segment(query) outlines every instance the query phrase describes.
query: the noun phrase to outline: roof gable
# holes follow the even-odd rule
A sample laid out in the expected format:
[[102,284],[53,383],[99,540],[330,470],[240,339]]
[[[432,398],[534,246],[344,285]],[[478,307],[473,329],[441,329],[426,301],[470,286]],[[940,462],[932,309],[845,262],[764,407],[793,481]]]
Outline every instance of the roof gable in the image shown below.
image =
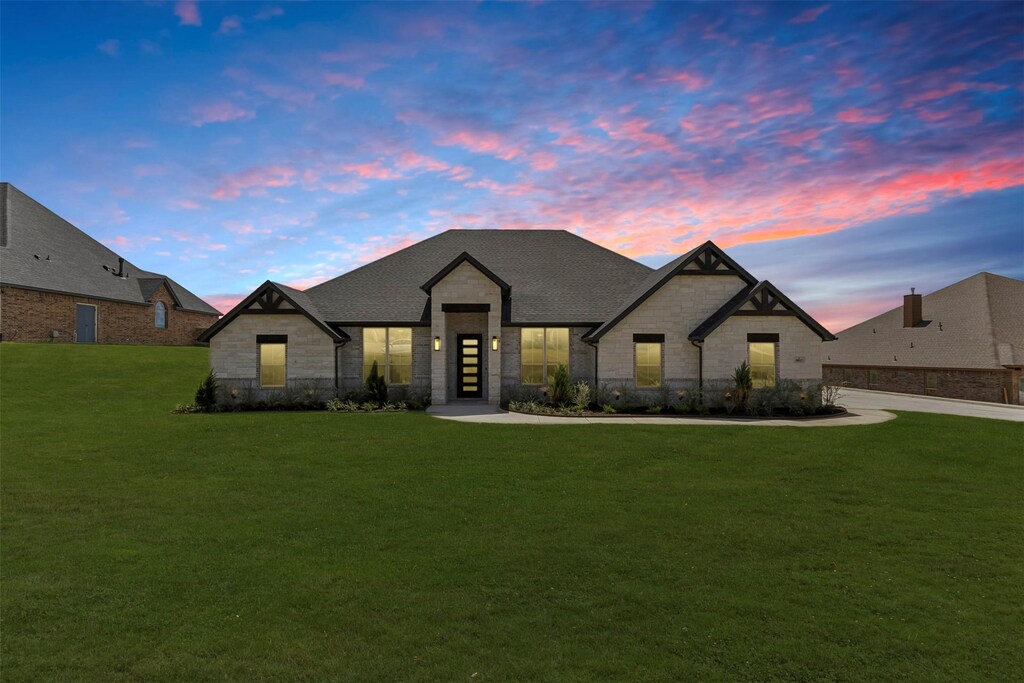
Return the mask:
[[420,287],[425,292],[429,295],[433,287],[463,263],[468,263],[486,277],[496,284],[500,288],[503,297],[508,297],[511,289],[509,285],[467,252],[463,252],[455,258]]
[[758,281],[712,241],[707,241],[650,274],[608,320],[584,336],[587,341],[597,341],[674,277],[681,275],[686,276],[733,276],[738,277],[750,286]]
[[749,285],[738,293],[718,310],[694,329],[687,338],[693,341],[703,341],[731,316],[795,316],[825,341],[835,340],[835,336],[799,307],[768,281],[763,281],[755,285]]
[[207,342],[237,317],[242,314],[302,314],[337,342],[347,341],[351,338],[345,333],[332,327],[325,322],[304,292],[268,280],[233,308],[218,321],[199,336],[198,341]]

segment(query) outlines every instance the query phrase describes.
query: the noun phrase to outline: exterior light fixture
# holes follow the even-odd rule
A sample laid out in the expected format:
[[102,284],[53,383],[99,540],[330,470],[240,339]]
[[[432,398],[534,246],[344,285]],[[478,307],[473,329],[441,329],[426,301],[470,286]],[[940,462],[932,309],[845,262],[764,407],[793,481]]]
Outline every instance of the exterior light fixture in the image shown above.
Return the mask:
[[441,339],[439,336],[435,336],[433,340],[433,347],[434,351],[440,351],[441,347]]
[[491,345],[492,350],[497,351],[499,348],[499,338],[496,336],[492,336]]

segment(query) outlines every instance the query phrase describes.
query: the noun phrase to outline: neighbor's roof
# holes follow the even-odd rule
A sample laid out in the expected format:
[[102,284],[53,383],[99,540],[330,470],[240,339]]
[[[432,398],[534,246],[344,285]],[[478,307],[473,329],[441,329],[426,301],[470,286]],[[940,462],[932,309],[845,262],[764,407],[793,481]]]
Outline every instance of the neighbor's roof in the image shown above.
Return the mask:
[[219,316],[218,311],[178,283],[164,275],[143,270],[125,260],[124,267],[127,278],[118,277],[102,266],[118,271],[118,255],[7,182],[0,184],[0,266],[0,284],[10,286],[142,304],[149,303],[151,296],[164,283],[181,309]]
[[1024,281],[983,272],[922,297],[922,315],[927,324],[904,329],[902,306],[854,326],[838,334],[838,340],[823,345],[823,363],[837,365],[866,365],[945,368],[990,369],[1024,365]]
[[556,323],[597,324],[606,319],[651,271],[648,267],[566,231],[554,230],[449,230],[305,291],[325,321],[336,323],[391,322],[424,322],[429,320],[428,294],[420,288],[465,253],[509,287],[508,321],[518,323]]

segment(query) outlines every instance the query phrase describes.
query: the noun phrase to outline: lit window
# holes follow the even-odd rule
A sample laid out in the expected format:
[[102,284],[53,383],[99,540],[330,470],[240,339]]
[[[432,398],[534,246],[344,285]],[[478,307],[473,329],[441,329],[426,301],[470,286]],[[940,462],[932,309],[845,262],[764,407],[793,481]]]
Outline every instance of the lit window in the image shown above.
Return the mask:
[[637,387],[661,387],[662,375],[662,343],[639,342],[634,344],[635,348],[636,366],[635,371]]
[[259,343],[260,383],[262,387],[284,387],[286,382],[286,343]]
[[377,363],[378,371],[388,384],[401,385],[412,384],[412,328],[363,328],[363,377],[364,381],[369,377],[374,363]]
[[155,317],[155,328],[164,329],[167,327],[167,315],[165,303],[158,301],[155,305],[154,313]]
[[749,347],[749,362],[752,386],[756,388],[773,387],[776,381],[776,361],[775,344],[770,342],[750,342]]
[[522,380],[523,384],[541,384],[545,382],[553,382],[555,372],[559,365],[569,366],[569,328],[523,328],[521,332],[521,358]]

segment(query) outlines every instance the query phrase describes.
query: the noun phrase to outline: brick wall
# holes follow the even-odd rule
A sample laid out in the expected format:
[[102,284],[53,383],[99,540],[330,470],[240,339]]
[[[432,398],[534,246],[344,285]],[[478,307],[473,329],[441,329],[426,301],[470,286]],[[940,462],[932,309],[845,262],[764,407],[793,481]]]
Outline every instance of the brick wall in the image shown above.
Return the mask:
[[[165,286],[161,286],[153,296],[153,304],[135,304],[94,299],[80,296],[35,291],[5,286],[0,293],[0,332],[6,341],[70,343],[75,341],[76,304],[89,304],[97,307],[97,342],[112,344],[140,344],[185,345],[194,343],[199,334],[217,320],[217,316],[174,309],[173,299]],[[167,313],[167,327],[162,329],[155,328],[155,301],[165,302]],[[51,336],[55,330],[58,336]]]
[[[992,402],[1004,403],[1004,390],[1010,403],[1019,403],[1019,377],[1009,370],[929,369],[925,368],[866,366],[845,366],[826,364],[823,368],[824,378],[830,382],[854,388]],[[929,373],[934,375],[935,389],[929,389],[927,385]]]

